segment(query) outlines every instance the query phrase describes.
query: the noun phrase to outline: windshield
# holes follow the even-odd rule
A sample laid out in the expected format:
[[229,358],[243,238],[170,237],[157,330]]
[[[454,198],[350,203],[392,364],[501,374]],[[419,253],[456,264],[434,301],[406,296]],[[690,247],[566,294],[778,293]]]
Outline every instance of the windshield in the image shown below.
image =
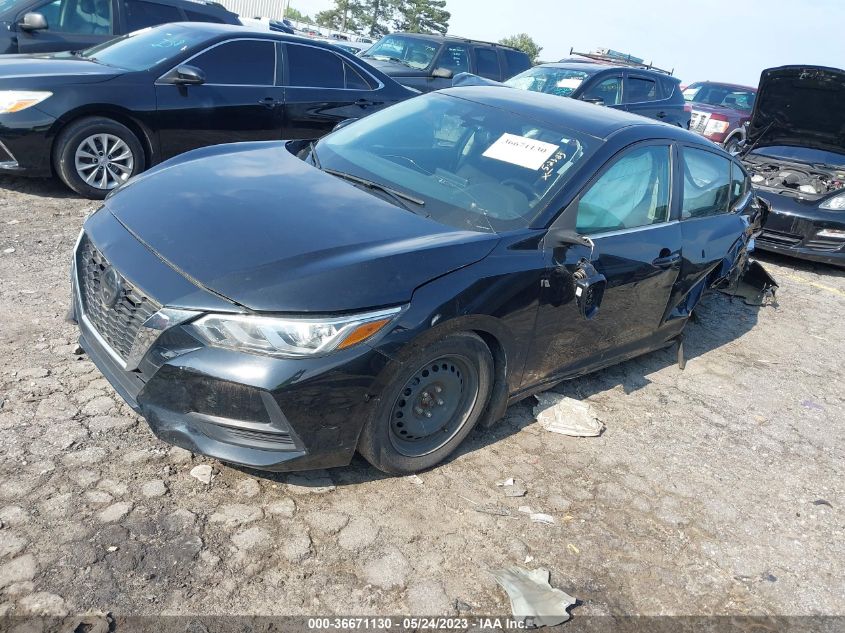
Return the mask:
[[829,165],[841,168],[845,168],[845,149],[840,153],[823,150],[804,147],[788,146],[769,146],[757,149],[751,152],[750,156],[757,157],[791,160],[809,164],[818,164]]
[[742,90],[731,86],[714,84],[687,87],[683,92],[684,99],[688,102],[692,102],[725,107],[744,112],[751,113],[756,97],[756,92],[752,90]]
[[330,134],[316,145],[319,167],[375,181],[423,204],[407,203],[409,210],[461,229],[494,232],[526,227],[548,201],[570,178],[576,167],[598,144],[598,140],[575,131],[553,127],[515,112],[494,108],[453,96],[431,93],[395,105]]
[[132,71],[137,71],[149,69],[200,43],[207,37],[203,34],[179,24],[170,24],[161,26],[143,29],[82,51],[81,56],[108,65]]
[[382,38],[362,56],[383,61],[392,61],[403,64],[412,68],[422,70],[430,66],[439,48],[439,44],[412,37],[390,35]]
[[571,95],[584,81],[588,76],[586,72],[550,67],[534,67],[504,82],[508,86],[519,89],[552,94],[567,97]]

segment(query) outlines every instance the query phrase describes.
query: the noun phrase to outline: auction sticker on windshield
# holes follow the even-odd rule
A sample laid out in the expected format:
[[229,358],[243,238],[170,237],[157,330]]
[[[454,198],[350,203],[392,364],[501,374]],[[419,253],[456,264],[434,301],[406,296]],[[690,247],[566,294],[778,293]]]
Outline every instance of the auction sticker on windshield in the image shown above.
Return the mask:
[[539,170],[550,156],[559,149],[557,145],[507,133],[505,133],[484,152],[483,156],[534,170]]

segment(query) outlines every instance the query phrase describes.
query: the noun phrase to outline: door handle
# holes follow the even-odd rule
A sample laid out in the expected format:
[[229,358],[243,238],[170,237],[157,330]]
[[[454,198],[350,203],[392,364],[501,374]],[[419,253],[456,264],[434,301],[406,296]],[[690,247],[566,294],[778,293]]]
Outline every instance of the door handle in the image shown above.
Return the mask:
[[662,111],[658,113],[657,112],[656,117],[662,119],[667,117],[668,116],[666,112]]
[[357,100],[354,104],[360,107],[365,108],[374,105],[374,102],[370,100],[363,98]]
[[652,261],[652,265],[659,268],[669,268],[674,266],[681,261],[681,257],[680,253],[674,253],[667,255],[662,255]]
[[264,105],[265,107],[272,108],[280,103],[273,97],[267,96],[269,97],[265,97],[257,102],[261,105]]

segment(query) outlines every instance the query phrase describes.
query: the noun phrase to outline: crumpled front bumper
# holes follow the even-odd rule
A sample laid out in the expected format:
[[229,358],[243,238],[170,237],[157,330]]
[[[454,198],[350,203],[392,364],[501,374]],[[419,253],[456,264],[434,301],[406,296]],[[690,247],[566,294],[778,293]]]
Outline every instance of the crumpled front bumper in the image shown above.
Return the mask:
[[[152,431],[165,442],[228,462],[259,469],[279,471],[330,467],[348,464],[354,453],[361,429],[374,402],[370,397],[376,379],[388,363],[388,357],[364,345],[318,359],[279,359],[206,346],[180,324],[163,331],[135,369],[130,369],[84,316],[84,302],[76,275],[77,261],[75,256],[72,282],[73,296],[72,316],[79,326],[81,346],[123,399],[147,420]],[[143,275],[149,276],[151,266],[161,275],[176,274],[150,252],[134,254],[143,260]],[[122,240],[112,237],[97,244],[105,257],[126,264],[125,247],[119,256],[101,243],[122,244]],[[103,230],[102,218],[85,226],[97,233]],[[134,283],[133,271],[125,267],[119,271]],[[110,231],[119,228],[108,224]]]

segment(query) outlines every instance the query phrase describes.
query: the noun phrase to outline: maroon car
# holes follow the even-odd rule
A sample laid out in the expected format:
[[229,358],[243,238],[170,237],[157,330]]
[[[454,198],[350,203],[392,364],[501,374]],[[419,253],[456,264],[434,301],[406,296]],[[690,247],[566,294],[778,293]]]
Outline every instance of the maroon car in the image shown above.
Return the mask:
[[700,134],[713,142],[724,146],[727,151],[732,152],[741,141],[745,140],[745,123],[749,121],[757,92],[755,88],[739,85],[706,81],[693,83],[683,91],[684,99],[691,108],[690,130]]

